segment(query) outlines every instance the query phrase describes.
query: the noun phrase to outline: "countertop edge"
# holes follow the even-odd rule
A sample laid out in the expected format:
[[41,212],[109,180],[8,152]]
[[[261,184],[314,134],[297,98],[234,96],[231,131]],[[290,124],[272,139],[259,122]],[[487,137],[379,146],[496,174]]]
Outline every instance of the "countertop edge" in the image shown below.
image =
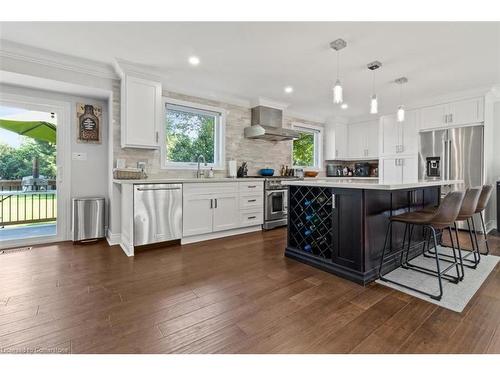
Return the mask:
[[353,182],[349,181],[341,182],[319,180],[317,181],[283,181],[282,184],[289,186],[312,186],[323,187],[346,188],[355,189],[378,190],[400,190],[416,188],[436,186],[440,186],[462,184],[464,180],[450,180],[428,181],[421,181],[413,183],[399,184],[393,184],[369,183]]

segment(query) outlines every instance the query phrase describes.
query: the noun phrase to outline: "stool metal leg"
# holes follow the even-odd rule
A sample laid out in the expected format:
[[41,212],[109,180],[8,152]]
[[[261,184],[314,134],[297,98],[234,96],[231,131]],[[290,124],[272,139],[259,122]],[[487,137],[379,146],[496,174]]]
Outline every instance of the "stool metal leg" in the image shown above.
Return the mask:
[[485,242],[486,246],[486,253],[484,253],[484,255],[488,255],[490,250],[489,251],[489,247],[487,233],[484,220],[483,214],[481,211],[479,214],[481,221],[483,232]]
[[436,232],[434,228],[430,226],[428,227],[431,229],[432,235],[434,241],[434,245],[436,256],[436,261],[437,275],[439,284],[439,288],[440,292],[438,296],[435,296],[431,295],[430,297],[434,299],[439,300],[441,299],[443,293],[441,276],[439,260],[439,256],[438,254]]
[[472,215],[471,220],[473,231],[473,236],[475,241],[477,254],[478,258],[478,263],[480,262],[481,258],[481,254],[479,249],[479,245],[477,237],[477,231],[475,226],[474,215],[473,217]]
[[469,232],[469,236],[471,244],[472,249],[471,250],[473,255],[474,261],[474,265],[470,267],[476,269],[478,262],[479,264],[479,258],[478,260],[477,255],[475,247],[475,243],[473,238],[471,225],[469,219],[467,219],[467,223]]
[[391,220],[388,226],[385,237],[383,250],[380,263],[379,270],[379,278],[382,280],[387,281],[383,278],[382,274],[382,270],[385,254],[388,240],[389,234],[391,230],[393,222]]
[[[459,263],[457,258],[456,249],[454,244],[454,240],[452,234],[451,227],[446,228],[448,229],[449,234],[452,247],[453,257],[457,274],[457,278],[455,282],[456,283],[457,283],[462,280],[463,280],[463,273],[461,275],[459,268]],[[463,268],[462,271],[463,272]]]
[[[461,270],[462,272],[462,276],[461,280],[463,280],[464,276],[464,266],[463,262],[462,253],[459,240],[457,224],[454,221],[454,230],[456,238],[457,243],[457,247],[459,256]],[[451,238],[451,234],[450,232],[450,236]]]

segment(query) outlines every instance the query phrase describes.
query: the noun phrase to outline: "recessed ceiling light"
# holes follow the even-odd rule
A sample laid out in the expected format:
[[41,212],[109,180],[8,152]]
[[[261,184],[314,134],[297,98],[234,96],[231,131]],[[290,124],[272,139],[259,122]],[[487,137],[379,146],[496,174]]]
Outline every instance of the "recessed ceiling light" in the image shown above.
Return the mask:
[[200,63],[200,59],[196,56],[190,56],[188,60],[190,64],[195,66],[199,64]]
[[289,86],[286,86],[284,89],[285,93],[292,93],[293,91],[293,87]]
[[342,103],[341,106],[342,109],[347,109],[348,108],[348,104],[346,103]]

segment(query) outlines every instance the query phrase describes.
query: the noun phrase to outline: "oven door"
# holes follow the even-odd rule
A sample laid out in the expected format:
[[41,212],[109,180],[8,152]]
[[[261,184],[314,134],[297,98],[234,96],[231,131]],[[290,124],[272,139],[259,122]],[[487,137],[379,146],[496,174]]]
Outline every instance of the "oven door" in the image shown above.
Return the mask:
[[265,221],[282,219],[286,218],[287,214],[287,190],[272,190],[266,191],[265,210]]

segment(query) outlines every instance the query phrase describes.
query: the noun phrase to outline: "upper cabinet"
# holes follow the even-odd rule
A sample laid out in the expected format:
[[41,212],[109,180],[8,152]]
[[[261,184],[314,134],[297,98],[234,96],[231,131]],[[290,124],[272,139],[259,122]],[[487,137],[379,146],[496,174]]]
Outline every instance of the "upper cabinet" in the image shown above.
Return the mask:
[[140,78],[129,74],[122,76],[121,87],[121,144],[122,148],[129,147],[133,148],[156,149],[159,147],[159,137],[162,120],[162,87],[160,82]]
[[475,98],[471,99],[467,99],[454,102],[421,108],[421,113],[420,130],[424,130],[459,126],[468,124],[477,123],[484,121],[484,98]]
[[358,123],[348,125],[348,157],[355,159],[367,159],[378,158],[379,144],[378,146],[379,135],[379,129],[378,120]]
[[386,156],[400,154],[411,154],[418,153],[418,122],[419,110],[412,110],[405,113],[405,120],[402,122],[398,122],[395,115],[382,116],[380,119],[380,142],[379,144],[380,150],[379,152],[380,156]]
[[347,125],[342,123],[327,123],[325,127],[324,154],[324,160],[332,160],[346,158],[348,157],[347,152],[347,145],[348,141],[347,136]]

